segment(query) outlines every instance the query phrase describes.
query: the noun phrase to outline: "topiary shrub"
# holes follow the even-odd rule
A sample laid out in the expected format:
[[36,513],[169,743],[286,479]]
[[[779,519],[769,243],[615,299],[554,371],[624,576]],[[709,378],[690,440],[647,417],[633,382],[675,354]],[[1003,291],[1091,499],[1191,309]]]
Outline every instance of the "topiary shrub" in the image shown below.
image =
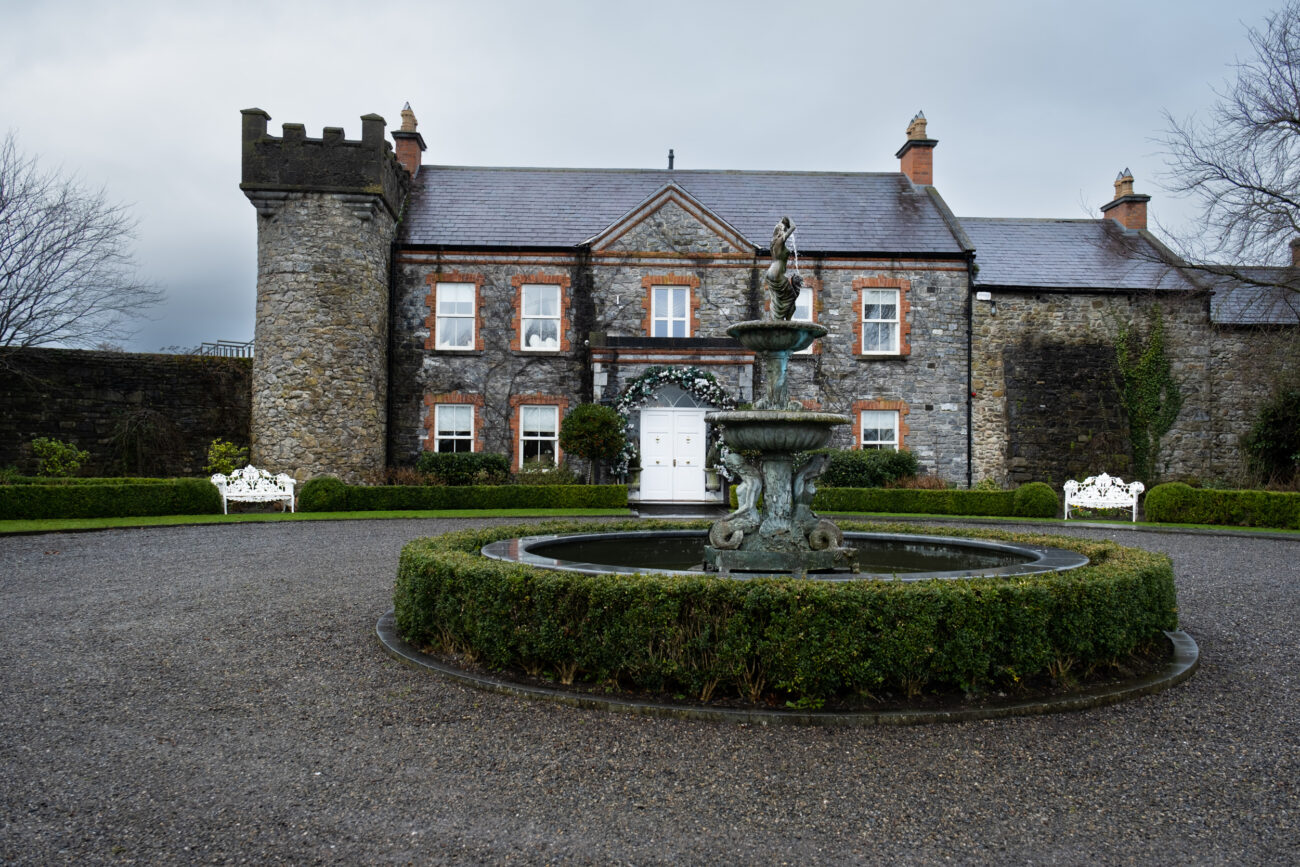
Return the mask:
[[1248,465],[1263,481],[1284,484],[1292,483],[1300,472],[1300,390],[1290,390],[1277,395],[1262,407],[1258,418],[1242,443],[1246,453]]
[[826,450],[829,460],[818,481],[820,487],[872,488],[883,487],[899,478],[917,475],[919,465],[914,455],[908,450],[858,449],[854,450]]
[[334,512],[347,510],[348,486],[339,479],[332,476],[318,476],[304,483],[297,496],[297,510],[305,512]]
[[481,485],[506,484],[509,480],[509,462],[504,454],[485,452],[427,452],[422,453],[417,463],[418,471],[433,475],[445,485]]
[[79,449],[73,444],[46,437],[32,439],[31,445],[33,453],[38,461],[38,475],[52,477],[69,477],[75,475],[82,465],[89,457],[89,452]]
[[1060,501],[1055,491],[1044,482],[1031,482],[1016,489],[1014,493],[1014,514],[1020,517],[1055,518],[1060,512]]
[[585,459],[589,462],[588,483],[594,483],[596,461],[610,462],[618,458],[626,444],[625,421],[613,408],[597,404],[584,403],[575,407],[562,421],[559,436],[559,444],[563,451]]

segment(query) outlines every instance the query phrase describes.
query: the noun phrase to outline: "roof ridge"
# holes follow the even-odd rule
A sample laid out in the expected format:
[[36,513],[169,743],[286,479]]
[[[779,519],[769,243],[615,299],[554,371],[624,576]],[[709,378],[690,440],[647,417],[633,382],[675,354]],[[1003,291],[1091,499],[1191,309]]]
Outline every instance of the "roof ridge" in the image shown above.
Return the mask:
[[524,166],[488,166],[426,164],[421,166],[421,172],[433,170],[460,171],[484,171],[561,173],[648,174],[684,175],[694,174],[735,175],[827,176],[840,177],[904,177],[902,172],[861,172],[818,170],[740,169],[678,169],[587,167]]

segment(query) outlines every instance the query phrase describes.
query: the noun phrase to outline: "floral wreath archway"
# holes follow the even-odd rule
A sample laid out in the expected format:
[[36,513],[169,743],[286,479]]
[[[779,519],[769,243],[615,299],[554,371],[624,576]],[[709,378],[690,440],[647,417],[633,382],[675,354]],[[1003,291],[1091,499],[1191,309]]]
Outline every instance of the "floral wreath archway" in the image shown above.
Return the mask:
[[625,474],[634,459],[639,459],[639,444],[633,440],[631,413],[650,399],[664,385],[676,385],[698,400],[722,409],[734,409],[737,402],[717,381],[714,375],[697,367],[667,367],[653,366],[628,382],[622,394],[614,401],[614,407],[623,419],[627,436],[624,448],[613,467],[614,473]]

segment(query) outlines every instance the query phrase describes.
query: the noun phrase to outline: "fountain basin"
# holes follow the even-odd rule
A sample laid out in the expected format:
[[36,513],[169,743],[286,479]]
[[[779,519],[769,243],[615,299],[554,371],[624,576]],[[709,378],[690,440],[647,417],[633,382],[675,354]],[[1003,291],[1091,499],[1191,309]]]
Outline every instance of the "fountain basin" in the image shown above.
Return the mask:
[[[1087,556],[1066,549],[1018,545],[997,541],[922,535],[853,532],[845,534],[845,545],[858,550],[859,572],[808,572],[808,579],[823,581],[847,581],[869,579],[894,579],[908,581],[1022,575],[1062,571],[1087,565]],[[540,535],[496,541],[481,549],[485,557],[552,569],[590,574],[703,574],[707,533],[703,531],[682,530],[561,535]],[[774,574],[784,577],[789,573],[734,572],[724,577],[742,580]]]
[[741,410],[710,413],[705,417],[709,423],[721,426],[723,439],[734,451],[789,455],[824,447],[829,441],[833,427],[850,423],[850,418],[839,414],[811,411]]
[[727,333],[746,347],[757,352],[797,352],[807,348],[817,339],[824,336],[828,333],[825,327],[807,321],[765,320],[739,322],[727,329]]

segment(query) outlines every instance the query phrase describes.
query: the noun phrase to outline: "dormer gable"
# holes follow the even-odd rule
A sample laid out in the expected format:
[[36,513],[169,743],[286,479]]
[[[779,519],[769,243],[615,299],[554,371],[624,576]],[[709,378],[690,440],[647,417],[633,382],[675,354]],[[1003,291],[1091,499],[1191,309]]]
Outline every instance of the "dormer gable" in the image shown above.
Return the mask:
[[757,246],[680,186],[670,182],[601,232],[584,242],[594,253],[661,254],[703,258],[736,257],[751,258],[755,253]]

